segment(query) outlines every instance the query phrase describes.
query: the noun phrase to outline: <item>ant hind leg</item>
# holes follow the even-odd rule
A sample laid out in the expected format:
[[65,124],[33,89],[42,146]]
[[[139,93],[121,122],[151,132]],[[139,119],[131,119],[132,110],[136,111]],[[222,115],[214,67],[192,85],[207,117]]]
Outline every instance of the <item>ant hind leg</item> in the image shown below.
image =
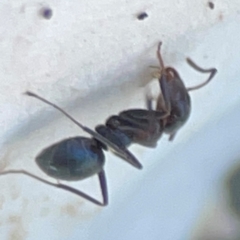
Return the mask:
[[56,184],[43,179],[27,171],[23,170],[9,170],[7,171],[1,172],[0,175],[17,174],[22,174],[32,178],[48,185],[65,190],[72,193],[77,195],[97,205],[102,206],[106,206],[108,203],[108,198],[106,180],[105,175],[103,169],[99,174],[99,179],[102,193],[103,197],[103,203],[95,199],[81,191],[66,185],[59,183]]

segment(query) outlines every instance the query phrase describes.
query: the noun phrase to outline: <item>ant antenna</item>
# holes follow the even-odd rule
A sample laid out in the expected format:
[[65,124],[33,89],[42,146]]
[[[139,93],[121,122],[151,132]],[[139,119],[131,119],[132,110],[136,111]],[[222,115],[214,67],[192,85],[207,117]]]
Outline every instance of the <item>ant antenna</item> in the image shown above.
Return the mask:
[[190,87],[186,89],[189,91],[195,90],[199,89],[208,84],[215,75],[217,73],[217,69],[216,68],[204,69],[200,67],[189,58],[186,58],[187,63],[193,68],[197,71],[203,73],[210,73],[210,75],[208,79],[204,82],[200,84],[193,87]]
[[161,54],[161,48],[162,42],[159,42],[157,50],[157,57],[159,61],[162,72],[163,71],[165,67],[164,68],[164,64]]

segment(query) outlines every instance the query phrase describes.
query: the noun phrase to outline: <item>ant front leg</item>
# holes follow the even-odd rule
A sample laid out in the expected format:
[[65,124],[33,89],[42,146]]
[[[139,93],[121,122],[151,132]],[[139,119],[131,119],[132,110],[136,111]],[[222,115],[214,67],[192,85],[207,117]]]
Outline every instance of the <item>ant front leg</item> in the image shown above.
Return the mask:
[[169,84],[168,82],[172,79],[170,79],[171,77],[166,70],[161,53],[161,48],[162,42],[160,42],[157,49],[157,57],[159,61],[160,67],[160,73],[159,82],[161,91],[161,95],[159,97],[158,101],[157,110],[162,110],[164,109],[169,116],[171,109],[171,98],[169,88]]
[[[170,113],[171,111],[171,94],[169,91],[169,84],[168,82],[172,76],[165,70],[168,68],[165,68],[162,56],[161,55],[161,48],[162,42],[159,42],[157,50],[157,57],[159,61],[159,67],[157,66],[150,66],[151,68],[158,69],[158,71],[153,73],[153,77],[158,79],[161,91],[161,93],[158,98],[157,101],[157,106],[155,111],[164,111],[165,113],[164,117],[162,119],[166,118]],[[147,109],[149,110],[153,110],[152,103],[154,99],[148,95],[146,97],[146,101]]]
[[108,194],[106,180],[105,173],[103,169],[98,175],[102,196],[103,198],[103,202],[101,202],[93,198],[85,193],[81,191],[66,185],[59,183],[55,184],[46,180],[43,179],[27,171],[23,170],[10,170],[2,172],[1,171],[0,175],[17,174],[22,174],[32,178],[48,185],[70,192],[79,196],[97,205],[102,206],[106,206],[108,203]]
[[161,48],[162,42],[159,42],[157,50],[157,57],[159,61],[159,67],[157,66],[151,66],[149,67],[159,70],[156,72],[154,72],[153,77],[158,79],[161,91],[161,92],[157,98],[157,100],[156,108],[154,111],[153,107],[153,101],[156,100],[156,99],[151,96],[148,93],[146,96],[146,106],[149,111],[153,111],[159,112],[157,111],[163,112],[165,113],[163,117],[159,120],[159,125],[164,128],[166,124],[167,120],[167,119],[171,113],[171,93],[169,87],[169,80],[170,82],[172,76],[169,73],[166,69],[164,65],[163,59],[161,55]]

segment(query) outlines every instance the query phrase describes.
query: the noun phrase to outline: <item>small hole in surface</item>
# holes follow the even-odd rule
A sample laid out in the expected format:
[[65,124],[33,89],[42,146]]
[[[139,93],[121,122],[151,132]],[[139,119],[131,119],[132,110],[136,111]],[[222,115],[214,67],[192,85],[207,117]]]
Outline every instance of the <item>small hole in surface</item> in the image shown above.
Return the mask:
[[214,3],[210,1],[209,0],[208,5],[210,9],[214,9]]
[[143,12],[137,15],[138,20],[143,20],[148,17],[148,14],[145,12]]
[[49,20],[52,16],[53,14],[53,12],[51,8],[47,7],[43,7],[40,11],[40,15],[44,18]]

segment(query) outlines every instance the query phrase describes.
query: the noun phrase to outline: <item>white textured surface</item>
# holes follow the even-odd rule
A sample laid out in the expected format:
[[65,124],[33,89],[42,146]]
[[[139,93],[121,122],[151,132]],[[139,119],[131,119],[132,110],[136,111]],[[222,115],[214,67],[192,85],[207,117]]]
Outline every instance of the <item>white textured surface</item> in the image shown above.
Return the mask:
[[[233,162],[239,154],[238,139],[240,129],[238,121],[239,115],[230,122],[230,117],[239,110],[240,100],[239,39],[240,1],[215,1],[215,7],[212,11],[205,1],[200,0],[112,1],[108,0],[100,1],[48,1],[47,5],[53,9],[53,17],[49,20],[44,19],[38,14],[43,3],[16,0],[0,2],[0,49],[1,53],[0,68],[1,79],[0,84],[1,168],[23,168],[45,177],[34,163],[34,157],[45,147],[68,136],[82,135],[82,131],[57,112],[36,100],[26,97],[22,93],[27,90],[36,92],[61,105],[84,124],[92,127],[103,122],[110,115],[131,107],[144,107],[144,87],[151,79],[149,65],[158,65],[155,54],[157,43],[163,40],[163,54],[165,62],[175,67],[179,71],[187,86],[195,85],[207,77],[194,72],[185,62],[185,57],[189,56],[202,67],[217,67],[218,73],[211,84],[200,90],[192,93],[192,114],[188,122],[177,135],[173,143],[168,143],[166,136],[160,141],[157,149],[148,149],[135,146],[131,148],[145,168],[139,172],[112,155],[107,153],[106,171],[109,188],[110,205],[106,208],[99,208],[77,197],[49,187],[22,176],[0,177],[0,239],[92,239],[172,239],[187,239],[207,196],[213,192],[220,176]],[[99,192],[97,178],[91,178],[75,185],[96,197]],[[145,10],[150,16],[143,21],[137,20],[136,14]],[[230,123],[232,128],[228,131]]]

